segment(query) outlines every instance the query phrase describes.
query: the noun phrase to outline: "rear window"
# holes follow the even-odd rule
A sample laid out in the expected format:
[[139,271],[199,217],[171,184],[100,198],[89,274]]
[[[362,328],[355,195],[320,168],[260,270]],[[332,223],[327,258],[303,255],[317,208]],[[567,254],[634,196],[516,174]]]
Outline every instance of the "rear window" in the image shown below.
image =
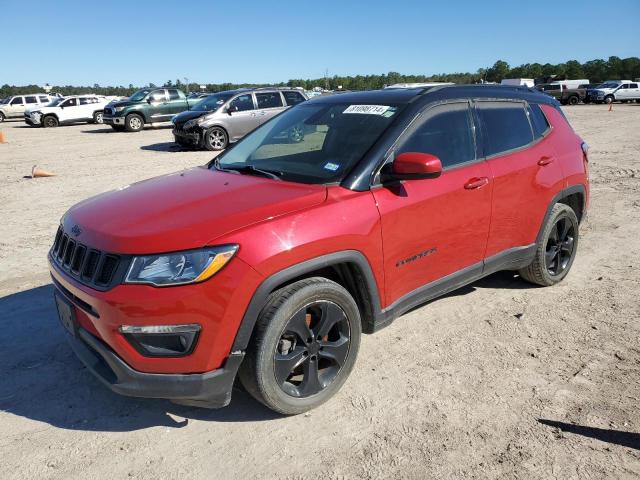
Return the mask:
[[289,105],[290,106],[295,105],[304,101],[305,101],[305,99],[299,92],[293,91],[284,91],[283,95],[288,106]]
[[257,93],[255,94],[258,106],[258,109],[279,107],[283,106],[281,97],[279,92],[270,92],[268,93]]
[[529,116],[534,133],[535,137],[537,138],[541,137],[550,129],[550,125],[539,104],[529,104],[528,109]]
[[532,129],[523,104],[518,102],[509,102],[491,101],[491,102],[478,102],[478,113],[482,123],[485,140],[484,145],[484,152],[485,156],[495,155],[527,145],[533,141]]

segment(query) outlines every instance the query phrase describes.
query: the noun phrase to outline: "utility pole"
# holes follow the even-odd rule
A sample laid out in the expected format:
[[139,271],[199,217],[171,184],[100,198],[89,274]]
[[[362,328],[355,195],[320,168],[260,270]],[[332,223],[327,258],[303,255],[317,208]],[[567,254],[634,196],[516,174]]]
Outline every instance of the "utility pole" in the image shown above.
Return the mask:
[[186,93],[188,96],[189,92],[189,79],[186,77],[184,77]]

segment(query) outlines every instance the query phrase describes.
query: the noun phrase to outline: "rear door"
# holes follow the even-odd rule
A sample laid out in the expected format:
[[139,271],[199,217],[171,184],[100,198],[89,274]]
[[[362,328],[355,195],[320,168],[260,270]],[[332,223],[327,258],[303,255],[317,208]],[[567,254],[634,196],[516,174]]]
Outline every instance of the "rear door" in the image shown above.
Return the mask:
[[76,120],[85,120],[92,119],[93,113],[95,109],[95,97],[79,97],[79,107],[77,111],[77,115]]
[[633,99],[637,100],[640,99],[640,84],[636,83],[633,83],[629,84],[629,99]]
[[188,110],[187,102],[186,97],[183,92],[177,89],[168,89],[168,107],[170,112],[172,116],[180,113],[184,111]]
[[260,123],[255,106],[252,93],[245,93],[237,96],[229,102],[226,110],[228,117],[224,122],[227,126],[230,141],[235,142],[257,127]]
[[488,164],[477,155],[475,129],[469,102],[465,100],[445,103],[427,108],[400,140],[394,155],[404,152],[430,153],[439,157],[443,166],[443,172],[439,178],[419,180],[408,180],[396,185],[379,187],[372,190],[381,216],[384,256],[385,281],[388,306],[405,295],[425,285],[467,268],[461,275],[480,274],[490,226],[492,184]]
[[25,105],[25,111],[29,109],[31,109],[38,106],[38,99],[36,95],[30,95],[24,97]]
[[491,222],[486,254],[487,258],[513,248],[529,246],[534,244],[545,213],[553,195],[562,188],[563,176],[559,161],[548,137],[554,134],[540,106],[536,104],[529,105],[521,101],[480,101],[475,102],[475,109],[481,124],[483,143],[483,150],[493,178],[493,196]]
[[257,104],[258,116],[260,124],[264,123],[286,109],[280,91],[272,91],[270,92],[256,92],[255,96]]

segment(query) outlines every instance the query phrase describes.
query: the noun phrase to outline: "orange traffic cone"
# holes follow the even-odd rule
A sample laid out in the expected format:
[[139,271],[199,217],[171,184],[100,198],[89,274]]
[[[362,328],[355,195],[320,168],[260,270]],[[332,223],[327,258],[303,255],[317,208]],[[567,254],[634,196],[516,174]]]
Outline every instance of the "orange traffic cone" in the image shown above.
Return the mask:
[[1,130],[0,133],[0,144],[2,144],[7,143],[5,139],[4,133]]
[[57,175],[40,168],[36,165],[34,165],[32,169],[32,178],[50,177],[55,176]]

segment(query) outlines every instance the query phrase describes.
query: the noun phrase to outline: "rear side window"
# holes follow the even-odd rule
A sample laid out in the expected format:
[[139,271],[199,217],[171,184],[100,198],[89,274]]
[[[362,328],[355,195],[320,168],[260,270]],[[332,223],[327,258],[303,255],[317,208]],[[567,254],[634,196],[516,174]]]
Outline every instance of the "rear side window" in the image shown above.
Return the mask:
[[284,97],[287,105],[291,106],[300,103],[301,103],[306,100],[305,99],[299,92],[293,91],[286,91],[282,93]]
[[185,97],[182,96],[179,91],[174,89],[170,89],[168,90],[169,96],[169,100],[177,100]]
[[629,84],[629,88],[636,89],[638,88],[638,84],[636,83],[631,83],[633,84]]
[[471,161],[476,158],[474,137],[468,103],[456,103],[437,106],[426,111],[423,119],[415,130],[409,134],[408,138],[397,151],[395,155],[405,152],[416,152],[427,153],[437,156],[441,160],[443,168],[450,167]]
[[539,104],[529,104],[528,109],[529,117],[533,128],[534,134],[536,138],[542,137],[549,129],[550,125]]
[[25,98],[25,102],[28,104],[33,104],[37,103],[37,98],[34,96],[26,96]]
[[279,92],[269,92],[267,93],[257,93],[255,94],[258,106],[258,109],[279,107],[283,106],[281,97]]
[[484,135],[484,156],[491,156],[527,145],[533,141],[533,133],[523,104],[518,102],[477,102],[478,114],[482,123]]
[[92,103],[93,103],[91,98],[83,97],[82,97],[78,100],[80,101],[80,105],[86,105]]
[[48,97],[44,96],[40,96],[39,99],[40,102],[43,103],[48,103],[49,101]]

